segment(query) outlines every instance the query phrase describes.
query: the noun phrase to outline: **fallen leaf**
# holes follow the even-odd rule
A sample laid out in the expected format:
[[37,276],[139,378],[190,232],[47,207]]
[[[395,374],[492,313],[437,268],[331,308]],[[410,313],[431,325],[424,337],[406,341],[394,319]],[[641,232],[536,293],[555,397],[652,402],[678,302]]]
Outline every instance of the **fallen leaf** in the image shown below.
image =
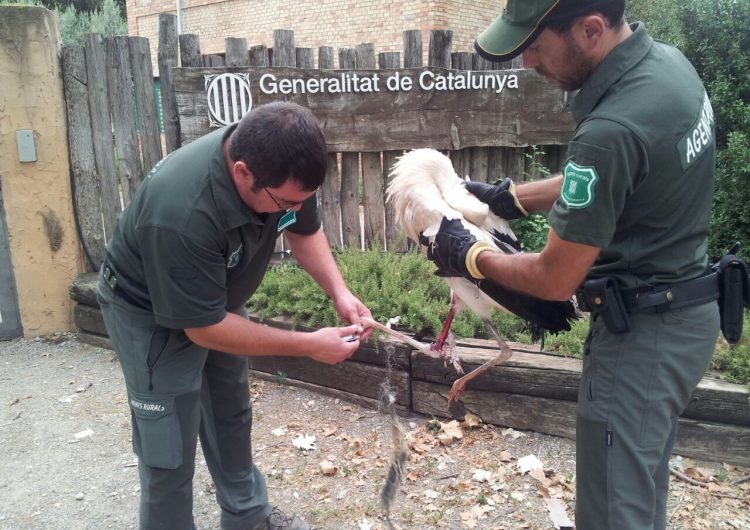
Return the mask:
[[480,417],[469,412],[467,412],[463,420],[460,425],[465,428],[469,429],[481,426],[482,420]]
[[329,437],[336,433],[337,431],[336,427],[324,427],[323,430],[323,435],[327,437]]
[[517,460],[517,465],[518,469],[521,474],[523,474],[533,469],[543,469],[543,465],[541,461],[534,455],[528,455]]
[[315,444],[316,440],[315,436],[299,435],[293,441],[293,446],[299,449],[304,450],[309,450],[311,451],[316,449]]
[[91,428],[79,432],[73,435],[77,439],[82,439],[93,435],[94,434],[93,430]]
[[338,471],[338,468],[331,462],[327,460],[323,460],[319,464],[321,471],[324,475],[331,476],[335,475]]
[[478,469],[474,469],[473,472],[472,479],[477,482],[489,482],[492,476],[492,472],[484,470]]
[[456,440],[463,438],[463,433],[457,420],[453,420],[447,423],[441,423],[441,430],[442,434],[438,435],[438,439],[441,444],[446,446],[452,444]]
[[501,451],[499,457],[501,461],[501,462],[508,463],[506,462],[511,462],[513,458],[510,452],[506,450],[502,450],[504,451]]

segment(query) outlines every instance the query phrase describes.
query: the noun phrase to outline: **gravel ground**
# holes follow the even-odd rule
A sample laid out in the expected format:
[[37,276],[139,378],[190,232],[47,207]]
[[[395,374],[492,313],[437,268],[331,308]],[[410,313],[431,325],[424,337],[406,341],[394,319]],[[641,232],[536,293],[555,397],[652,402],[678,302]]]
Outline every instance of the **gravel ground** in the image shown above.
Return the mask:
[[[0,441],[3,456],[0,471],[0,529],[136,529],[139,488],[136,463],[130,444],[130,418],[120,369],[114,353],[77,342],[73,336],[64,335],[48,340],[19,340],[0,342]],[[395,528],[553,529],[550,506],[572,518],[574,502],[574,443],[560,438],[481,425],[458,427],[444,423],[424,417],[403,418],[411,450],[405,478],[391,509]],[[387,528],[378,501],[392,447],[390,424],[384,414],[301,389],[270,382],[253,382],[249,390],[254,402],[254,459],[268,478],[270,500],[288,511],[300,513],[317,528],[371,530]],[[704,485],[700,487],[673,479],[670,507],[670,528],[750,529],[750,485],[740,481],[750,470],[704,462],[682,462],[685,471]],[[217,529],[219,516],[212,483],[200,454],[194,481],[194,512],[198,529]],[[533,455],[542,462],[543,470],[520,473],[519,459]],[[315,437],[314,450],[302,450],[293,445],[304,437]]]

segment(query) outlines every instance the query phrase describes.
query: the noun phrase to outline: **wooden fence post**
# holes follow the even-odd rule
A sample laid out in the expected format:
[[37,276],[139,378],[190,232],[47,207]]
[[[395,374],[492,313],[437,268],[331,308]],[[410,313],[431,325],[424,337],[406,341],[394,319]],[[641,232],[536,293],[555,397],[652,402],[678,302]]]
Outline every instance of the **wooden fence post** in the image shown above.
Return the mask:
[[296,63],[298,68],[314,68],[314,56],[315,56],[313,48],[295,48]]
[[135,96],[137,109],[140,120],[140,131],[139,135],[143,161],[141,174],[139,181],[163,157],[156,105],[149,44],[148,39],[141,37],[129,37],[128,41],[130,49],[133,82],[135,90]]
[[203,66],[201,57],[199,36],[196,34],[180,34],[178,38],[179,43],[180,61],[180,65],[183,67],[199,67]]
[[177,110],[176,98],[172,68],[178,67],[178,51],[177,16],[162,12],[159,16],[159,39],[158,58],[159,74],[161,82],[161,92],[163,120],[167,154],[179,148],[181,144],[179,117]]
[[[386,249],[392,251],[406,250],[401,246],[408,240],[401,234],[395,219],[395,211],[393,207],[389,202],[385,202],[385,231]],[[382,153],[382,164],[384,176],[384,187],[386,190],[390,179],[390,173],[392,168],[401,152],[398,150],[387,150]],[[379,68],[384,70],[400,68],[400,56],[399,52],[379,53]]]
[[249,66],[249,55],[247,38],[239,38],[227,37],[225,40],[225,58],[226,66]]
[[408,30],[403,33],[404,47],[404,68],[415,68],[423,66],[423,57],[422,38],[420,30]]
[[110,104],[115,145],[115,159],[120,188],[124,201],[124,205],[128,204],[141,179],[140,159],[136,142],[135,119],[132,109],[132,74],[130,64],[130,55],[127,37],[122,36],[106,37],[107,61],[107,80],[110,99]]
[[291,30],[285,30],[279,29],[273,31],[274,41],[272,66],[289,66],[294,67],[296,64],[296,59],[294,37],[294,32]]
[[97,270],[104,257],[105,239],[102,223],[98,181],[96,169],[91,123],[88,103],[89,97],[86,77],[85,53],[83,47],[65,46],[61,52],[61,59],[67,118],[68,142],[74,186],[75,211],[81,233],[82,241],[90,270]]
[[[322,211],[322,225],[330,246],[338,249],[342,248],[341,235],[341,223],[340,190],[341,186],[338,159],[337,154],[329,152],[326,177],[320,191],[320,200]],[[320,47],[318,51],[318,69],[334,70],[334,52],[332,47]]]
[[[364,243],[366,247],[372,247],[376,242],[382,249],[385,241],[384,181],[381,154],[380,152],[361,152],[363,190],[364,194]],[[355,50],[356,58],[356,69],[374,70],[376,68],[374,46],[370,43],[364,43],[357,46]]]
[[[359,153],[353,152],[344,152],[341,156],[341,188],[340,195],[342,235],[343,245],[347,247],[353,246],[361,249],[361,230],[359,206],[359,176],[360,172]],[[339,69],[347,70],[356,68],[356,51],[352,48],[344,48],[339,50]]]
[[264,45],[255,45],[250,48],[249,54],[250,58],[250,66],[255,67],[266,67],[270,66],[270,61],[268,48]]
[[101,204],[103,215],[104,230],[106,238],[111,237],[118,214],[122,211],[122,206],[115,173],[114,152],[106,70],[106,52],[103,39],[99,34],[88,34],[85,38],[86,77],[89,91],[89,108],[97,174],[99,179]]

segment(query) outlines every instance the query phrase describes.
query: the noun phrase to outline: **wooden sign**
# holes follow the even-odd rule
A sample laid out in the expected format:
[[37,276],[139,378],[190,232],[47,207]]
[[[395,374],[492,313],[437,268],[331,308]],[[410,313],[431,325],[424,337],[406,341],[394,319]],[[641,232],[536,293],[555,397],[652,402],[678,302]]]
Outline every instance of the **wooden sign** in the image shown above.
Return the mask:
[[569,94],[547,82],[533,71],[524,69],[508,70],[465,71],[430,68],[383,70],[327,70],[300,68],[263,68],[236,67],[232,68],[174,68],[174,81],[183,145],[211,131],[213,127],[236,121],[250,108],[274,101],[292,101],[311,109],[321,123],[331,152],[373,152],[423,147],[456,150],[468,147],[550,145],[566,144],[572,135],[574,123],[568,109]]

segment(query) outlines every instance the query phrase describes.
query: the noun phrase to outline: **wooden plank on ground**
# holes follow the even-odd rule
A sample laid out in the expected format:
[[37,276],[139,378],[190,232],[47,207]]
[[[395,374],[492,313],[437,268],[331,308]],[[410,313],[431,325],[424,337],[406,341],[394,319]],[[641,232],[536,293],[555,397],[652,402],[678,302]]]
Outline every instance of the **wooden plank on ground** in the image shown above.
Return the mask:
[[[522,395],[468,389],[460,398],[466,410],[479,416],[486,423],[575,439],[576,406],[574,402]],[[750,429],[741,426],[703,422],[680,418],[674,453],[693,458],[745,466],[750,465]],[[449,417],[447,402],[449,388],[442,385],[412,380],[412,408],[419,413],[442,417]]]
[[[580,376],[580,360],[555,356],[522,352],[516,351],[511,359],[489,370],[469,383],[467,389],[474,390],[483,390],[515,394],[516,393],[562,400],[576,401]],[[442,360],[434,359],[415,352],[412,358],[412,379],[447,385],[448,388],[459,376],[449,362],[446,367]],[[499,355],[499,350],[484,350],[458,347],[456,351],[460,358],[465,373],[469,373],[485,362]]]
[[75,46],[64,46],[61,53],[61,62],[66,105],[68,137],[71,169],[74,185],[75,208],[85,253],[91,262],[87,264],[87,270],[96,269],[103,259],[105,251],[105,240],[101,209],[89,107],[89,102],[84,48]]
[[[580,359],[544,354],[518,351],[514,349],[514,356],[505,363],[494,367],[470,382],[467,389],[508,392],[563,400],[576,401],[582,365]],[[748,400],[748,389],[744,386],[718,380],[713,375],[705,375],[692,395],[690,401],[682,417],[745,426],[750,426],[750,404]],[[450,386],[458,376],[450,366],[444,367],[442,362],[414,352],[412,359],[412,378]],[[489,349],[466,347],[459,344],[456,350],[461,359],[464,370],[467,374],[499,353],[497,349]]]
[[[276,374],[280,372],[291,378],[355,394],[377,400],[381,394],[381,386],[386,379],[386,368],[377,365],[348,361],[334,365],[323,364],[304,357],[253,357],[249,359],[251,369],[271,374]],[[390,373],[390,384],[396,398],[396,403],[406,407],[411,407],[410,385],[408,372],[394,369]]]
[[[466,391],[460,398],[467,411],[477,415],[486,423],[510,427],[520,430],[529,430],[574,439],[576,419],[575,415],[576,403],[574,402],[539,397],[471,389]],[[449,417],[447,402],[449,387],[428,382],[412,380],[412,408],[419,413],[443,417]]]
[[85,332],[93,333],[99,335],[106,336],[108,335],[101,312],[98,308],[80,304],[77,304],[74,310],[74,320],[79,329]]

